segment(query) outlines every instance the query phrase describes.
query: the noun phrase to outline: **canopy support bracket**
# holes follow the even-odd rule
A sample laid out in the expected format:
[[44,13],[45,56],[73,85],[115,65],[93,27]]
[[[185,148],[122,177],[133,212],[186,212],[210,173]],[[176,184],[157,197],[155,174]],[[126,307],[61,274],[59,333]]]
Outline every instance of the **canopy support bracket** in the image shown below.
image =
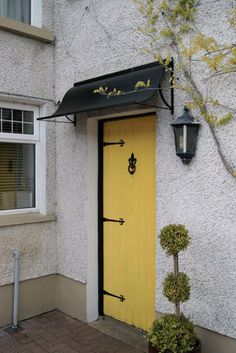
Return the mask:
[[141,105],[149,107],[161,109],[166,110],[170,110],[170,111],[173,116],[174,112],[174,89],[173,85],[174,79],[174,63],[173,58],[170,63],[169,69],[170,75],[170,104],[167,102],[163,94],[163,89],[161,86],[161,82],[160,82],[158,87],[158,91],[160,94],[161,99],[165,106],[166,107],[160,106],[158,106],[153,104],[149,104],[144,102],[140,102],[136,101],[135,103]]
[[75,114],[73,115],[74,119],[69,118],[68,115],[65,115],[66,119],[75,126],[76,126],[76,115]]
[[[164,104],[167,108],[164,108],[170,110],[171,114],[174,114],[174,110],[173,97],[173,89],[172,84],[170,89],[171,91],[171,103],[169,104],[166,100],[164,96],[162,91],[161,84],[159,86],[159,91],[161,99]],[[163,107],[162,109],[164,109]]]
[[42,121],[50,122],[55,123],[70,124],[74,124],[72,125],[76,126],[76,115],[75,113],[73,117],[75,118],[71,119],[68,115],[65,115],[65,116],[68,121],[63,121],[51,120],[47,120],[48,118],[49,117],[37,118],[37,120]]

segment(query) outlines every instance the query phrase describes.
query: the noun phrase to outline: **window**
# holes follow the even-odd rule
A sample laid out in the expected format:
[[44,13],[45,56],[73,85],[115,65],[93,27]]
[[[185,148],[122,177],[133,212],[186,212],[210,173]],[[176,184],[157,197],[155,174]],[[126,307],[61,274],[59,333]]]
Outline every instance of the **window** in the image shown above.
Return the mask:
[[0,0],[0,16],[8,17],[9,18],[28,24],[34,25],[40,27],[41,25],[41,0]]
[[31,106],[21,106],[13,104],[4,104],[0,102],[0,211],[26,209],[37,209],[37,161],[40,147],[38,123],[36,119],[38,114],[38,108]]

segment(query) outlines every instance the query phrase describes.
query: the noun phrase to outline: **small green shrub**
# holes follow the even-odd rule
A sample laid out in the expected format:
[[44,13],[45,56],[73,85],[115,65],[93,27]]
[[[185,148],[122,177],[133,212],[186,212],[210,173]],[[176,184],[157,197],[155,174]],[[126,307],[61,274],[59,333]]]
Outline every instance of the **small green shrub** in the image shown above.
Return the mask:
[[166,351],[170,351],[173,353],[185,353],[191,351],[197,343],[197,337],[194,331],[194,327],[192,323],[182,314],[178,317],[174,314],[169,314],[158,320],[155,320],[151,329],[148,335],[149,340],[153,347],[157,347],[160,353],[165,353]]
[[[155,320],[152,327],[149,332],[148,337],[150,344],[157,349],[159,353],[187,353],[192,352],[199,341],[194,331],[194,327],[191,321],[186,318],[180,311],[180,303],[188,300],[190,296],[190,289],[189,278],[185,273],[179,272],[178,254],[180,250],[185,250],[189,243],[190,239],[188,231],[183,225],[170,224],[161,229],[159,237],[161,245],[168,255],[172,255],[174,262],[174,272],[169,273],[163,283],[163,293],[169,301],[175,304],[175,314],[170,314],[166,315],[159,320]],[[197,348],[199,353],[199,345]]]
[[190,239],[188,231],[185,227],[186,226],[182,225],[171,224],[166,226],[161,230],[159,237],[160,239],[160,243],[162,247],[166,252],[168,256],[172,255],[175,256],[182,250],[186,249],[189,243]]
[[180,302],[184,302],[188,300],[190,296],[190,290],[191,288],[189,282],[189,277],[184,273],[179,273],[176,277],[174,273],[169,273],[165,279],[163,285],[163,293],[168,300],[173,303],[176,304]]

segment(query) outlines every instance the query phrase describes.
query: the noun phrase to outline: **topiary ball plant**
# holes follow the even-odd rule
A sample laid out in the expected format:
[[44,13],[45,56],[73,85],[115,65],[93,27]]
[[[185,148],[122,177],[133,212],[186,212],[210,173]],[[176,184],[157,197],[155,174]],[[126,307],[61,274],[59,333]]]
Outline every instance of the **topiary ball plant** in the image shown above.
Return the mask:
[[177,256],[179,252],[184,250],[188,247],[190,240],[189,232],[188,231],[184,225],[182,225],[170,224],[161,229],[159,237],[161,246],[165,250],[167,255],[170,256],[170,255]]
[[175,314],[169,314],[164,316],[160,319],[154,321],[153,325],[148,334],[149,344],[149,352],[152,353],[156,352],[163,353],[200,353],[200,343],[194,331],[194,327],[191,321],[182,314],[180,312],[180,303],[186,302],[189,299],[191,290],[189,277],[185,273],[179,272],[178,255],[180,251],[186,250],[189,244],[190,240],[189,232],[184,225],[170,224],[161,229],[159,237],[161,246],[166,252],[167,256],[173,256],[174,264],[174,272],[169,273],[163,283],[163,293],[171,303],[175,304]]
[[175,304],[177,304],[180,302],[187,302],[190,296],[190,292],[191,288],[189,282],[189,277],[184,273],[180,273],[176,276],[173,272],[168,274],[163,284],[163,293],[166,298],[171,302]]
[[168,314],[162,318],[154,321],[153,326],[151,330],[148,335],[149,341],[153,347],[158,347],[158,353],[176,352],[181,353],[191,352],[197,341],[197,338],[195,333],[193,324],[182,314],[179,317],[174,314]]

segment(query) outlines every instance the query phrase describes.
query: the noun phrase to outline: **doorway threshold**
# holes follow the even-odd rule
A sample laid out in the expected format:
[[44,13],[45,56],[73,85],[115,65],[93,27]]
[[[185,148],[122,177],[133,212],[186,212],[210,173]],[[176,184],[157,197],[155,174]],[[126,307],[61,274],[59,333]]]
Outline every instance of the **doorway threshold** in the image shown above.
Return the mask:
[[98,320],[88,324],[90,326],[112,337],[133,347],[143,352],[147,352],[147,344],[146,333],[143,331],[128,325],[112,318],[105,316],[100,316]]

